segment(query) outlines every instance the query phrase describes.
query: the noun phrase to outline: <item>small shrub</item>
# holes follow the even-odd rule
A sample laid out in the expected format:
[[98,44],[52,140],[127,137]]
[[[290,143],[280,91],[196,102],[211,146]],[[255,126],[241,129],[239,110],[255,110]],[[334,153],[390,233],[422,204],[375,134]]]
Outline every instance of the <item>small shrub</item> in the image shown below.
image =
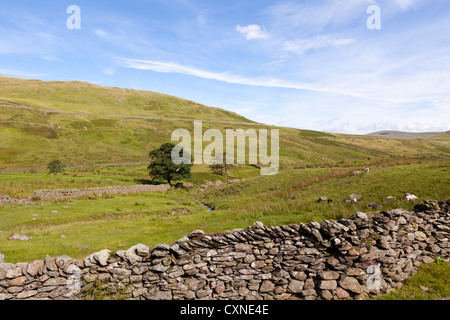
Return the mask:
[[50,173],[59,173],[63,171],[64,170],[64,166],[62,162],[59,160],[53,160],[49,162],[47,168],[49,169]]

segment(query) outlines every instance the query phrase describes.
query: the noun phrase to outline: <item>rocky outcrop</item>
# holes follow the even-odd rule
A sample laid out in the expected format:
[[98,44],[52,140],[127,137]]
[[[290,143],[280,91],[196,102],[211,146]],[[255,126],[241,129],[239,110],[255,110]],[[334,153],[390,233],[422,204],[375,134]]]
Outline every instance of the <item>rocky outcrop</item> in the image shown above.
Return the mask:
[[435,261],[437,257],[448,258],[450,251],[449,239],[450,227],[450,201],[427,201],[416,205],[415,210],[409,212],[402,209],[383,211],[371,217],[361,212],[345,219],[268,227],[259,222],[250,227],[209,235],[200,230],[196,230],[172,244],[161,244],[151,247],[141,244],[113,253],[106,249],[92,254],[82,260],[70,258],[66,256],[16,264],[0,263],[0,299],[84,299],[99,290],[104,297],[153,300],[206,299],[258,300],[263,299],[359,299],[364,296],[377,295],[401,287],[406,279],[415,273],[421,264]]
[[246,180],[244,179],[232,179],[225,182],[220,181],[222,180],[217,180],[214,182],[208,181],[204,184],[201,184],[200,187],[200,191],[202,191],[210,187],[226,185],[227,184],[232,184],[242,182]]
[[22,235],[16,234],[12,236],[7,239],[12,240],[27,241],[29,240],[33,237]]

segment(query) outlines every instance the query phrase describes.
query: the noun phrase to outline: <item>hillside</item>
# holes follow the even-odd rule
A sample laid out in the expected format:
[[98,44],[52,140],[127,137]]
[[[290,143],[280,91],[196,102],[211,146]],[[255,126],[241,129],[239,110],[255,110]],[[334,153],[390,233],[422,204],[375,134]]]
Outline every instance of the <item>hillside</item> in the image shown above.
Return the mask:
[[9,105],[19,105],[41,110],[45,112],[58,111],[99,116],[110,115],[142,116],[160,118],[173,118],[211,120],[219,118],[223,121],[245,122],[250,123],[251,121],[239,115],[219,108],[209,107],[187,100],[155,92],[101,86],[84,82],[76,81],[63,82],[57,81],[47,81],[0,77],[0,104]]
[[145,160],[149,150],[170,139],[171,132],[177,128],[184,127],[193,119],[208,121],[220,120],[225,123],[253,123],[247,119],[236,114],[219,108],[207,107],[191,101],[153,92],[116,88],[108,88],[81,82],[49,82],[0,77],[0,135],[2,139],[0,146],[0,168],[27,166],[41,166],[53,158],[59,158],[69,165],[84,165]]
[[437,135],[429,136],[425,138],[426,140],[433,141],[450,142],[450,131],[446,131],[448,132],[441,133]]
[[[68,166],[85,166],[103,164],[136,163],[148,161],[148,152],[164,142],[168,142],[174,129],[185,128],[193,132],[193,120],[204,120],[203,129],[214,128],[224,131],[228,128],[275,128],[261,124],[257,124],[239,115],[219,108],[209,107],[187,100],[154,92],[100,86],[77,81],[67,82],[50,82],[0,77],[0,170],[23,170],[44,168],[51,159],[60,159]],[[346,162],[363,165],[367,160],[380,159],[397,155],[406,156],[428,155],[443,156],[450,154],[448,141],[387,139],[376,137],[341,135],[287,128],[280,128],[280,161],[284,167],[333,166]]]

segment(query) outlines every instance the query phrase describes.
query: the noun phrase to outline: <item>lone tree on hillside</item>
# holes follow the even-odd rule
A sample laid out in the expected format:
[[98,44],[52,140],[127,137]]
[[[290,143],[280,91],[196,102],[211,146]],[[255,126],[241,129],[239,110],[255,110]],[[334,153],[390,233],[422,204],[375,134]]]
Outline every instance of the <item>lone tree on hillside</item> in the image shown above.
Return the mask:
[[226,162],[226,153],[223,153],[222,158],[222,163],[218,163],[215,161],[208,165],[208,166],[212,173],[226,177],[228,176],[228,171],[232,169],[233,167],[233,165]]
[[159,148],[152,151],[149,154],[152,160],[148,167],[149,171],[150,169],[149,175],[153,177],[153,180],[161,181],[162,180],[167,181],[170,185],[172,181],[178,181],[184,178],[191,178],[191,170],[192,164],[187,164],[183,163],[179,164],[175,164],[172,160],[171,156],[172,150],[175,146],[174,144],[170,143],[164,143]]
[[50,173],[59,173],[63,171],[64,170],[64,166],[60,160],[53,160],[49,162],[47,168],[49,169]]

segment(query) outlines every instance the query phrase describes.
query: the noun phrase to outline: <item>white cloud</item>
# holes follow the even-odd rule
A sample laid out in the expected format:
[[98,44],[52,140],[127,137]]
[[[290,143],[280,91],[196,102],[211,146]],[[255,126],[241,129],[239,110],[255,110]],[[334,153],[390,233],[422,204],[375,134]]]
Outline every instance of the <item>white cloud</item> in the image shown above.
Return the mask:
[[237,31],[242,35],[248,40],[259,39],[267,39],[269,38],[269,34],[267,32],[263,31],[259,25],[253,24],[251,24],[247,26],[243,26],[237,25],[235,29]]
[[106,37],[108,35],[106,31],[105,33],[105,31],[100,29],[96,29],[95,32],[96,35],[103,38],[104,37]]
[[355,99],[345,99],[312,95],[314,96],[294,98],[290,103],[280,105],[277,109],[274,119],[267,118],[261,119],[260,114],[268,114],[260,111],[254,114],[247,115],[248,118],[265,123],[285,126],[302,129],[309,129],[330,132],[336,132],[354,134],[366,134],[372,132],[384,130],[392,130],[418,132],[425,132],[429,131],[438,132],[448,131],[450,128],[446,120],[450,116],[449,111],[444,110],[440,113],[439,120],[434,116],[435,113],[434,108],[417,112],[409,112],[409,107],[405,106],[402,108],[392,108],[389,106],[379,106],[377,103],[367,102],[368,105],[363,105]]
[[116,68],[114,67],[106,67],[102,68],[102,73],[106,75],[114,75],[116,72]]
[[284,47],[286,51],[293,52],[301,54],[311,49],[317,49],[325,47],[336,46],[345,46],[353,43],[356,39],[348,38],[338,38],[334,36],[328,35],[319,35],[314,37],[306,39],[301,39],[293,41],[286,41]]
[[47,61],[62,61],[61,59],[53,56],[42,55],[44,56],[41,56],[41,58]]

